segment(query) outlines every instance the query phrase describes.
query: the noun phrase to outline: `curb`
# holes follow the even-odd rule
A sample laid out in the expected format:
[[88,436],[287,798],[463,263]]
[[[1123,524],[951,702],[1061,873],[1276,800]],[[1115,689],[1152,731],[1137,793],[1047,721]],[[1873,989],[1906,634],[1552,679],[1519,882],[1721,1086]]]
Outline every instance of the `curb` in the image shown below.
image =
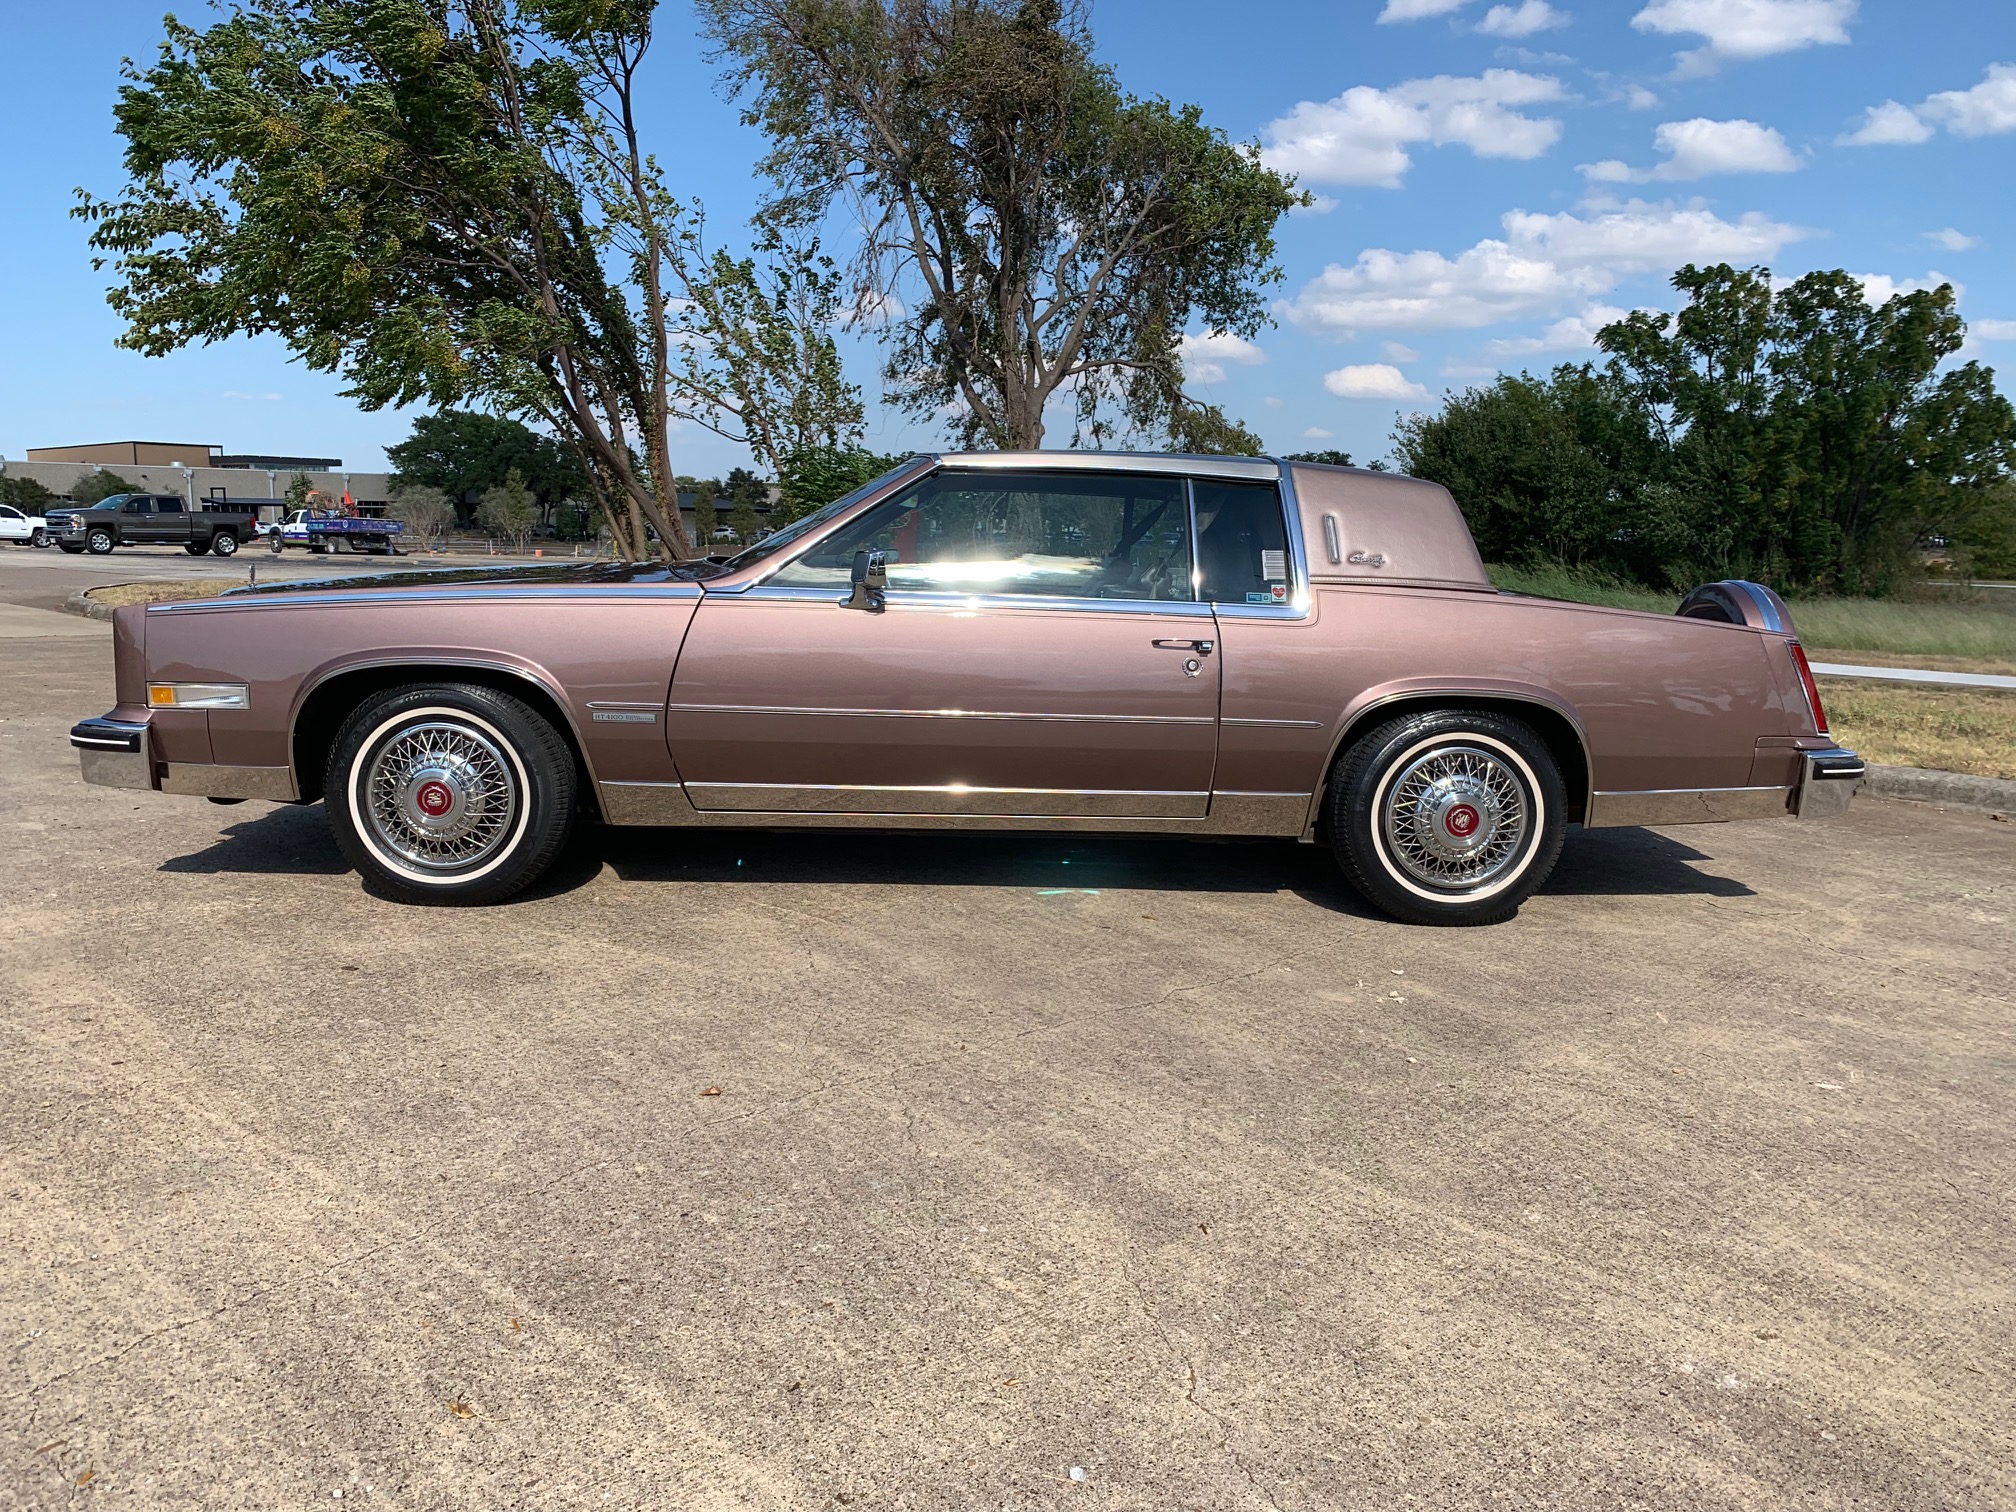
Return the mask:
[[98,620],[111,621],[114,613],[113,606],[102,604],[87,597],[87,590],[80,589],[69,595],[61,606],[63,612]]
[[1870,764],[1858,790],[1871,796],[1939,805],[1943,807],[1986,813],[2016,814],[2016,781],[1934,770]]

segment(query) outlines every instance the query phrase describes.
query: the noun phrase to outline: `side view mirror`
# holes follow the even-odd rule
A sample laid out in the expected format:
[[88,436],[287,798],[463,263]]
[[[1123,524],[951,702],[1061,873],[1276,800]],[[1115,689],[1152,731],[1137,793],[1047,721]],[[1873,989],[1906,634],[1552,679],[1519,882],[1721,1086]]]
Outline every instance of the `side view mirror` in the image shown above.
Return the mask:
[[849,597],[841,602],[841,607],[875,613],[881,613],[886,606],[887,552],[863,549],[854,555],[851,572],[851,591]]

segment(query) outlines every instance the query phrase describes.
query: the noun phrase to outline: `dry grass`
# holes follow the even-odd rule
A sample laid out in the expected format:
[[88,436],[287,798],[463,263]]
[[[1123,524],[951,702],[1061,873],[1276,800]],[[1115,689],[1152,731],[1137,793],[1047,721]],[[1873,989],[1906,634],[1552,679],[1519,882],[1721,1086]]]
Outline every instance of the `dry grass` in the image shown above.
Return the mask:
[[238,584],[209,579],[121,583],[86,590],[85,596],[93,602],[112,607],[210,598]]
[[1819,681],[1833,736],[1871,762],[1929,768],[2016,780],[2016,694],[1983,690],[1935,688],[1823,677]]

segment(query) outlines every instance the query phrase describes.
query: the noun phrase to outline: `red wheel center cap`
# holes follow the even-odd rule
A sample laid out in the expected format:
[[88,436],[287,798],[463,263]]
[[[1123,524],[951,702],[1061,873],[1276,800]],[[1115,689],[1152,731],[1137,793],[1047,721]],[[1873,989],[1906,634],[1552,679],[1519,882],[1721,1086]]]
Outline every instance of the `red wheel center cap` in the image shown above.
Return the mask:
[[415,802],[421,811],[431,817],[439,817],[447,813],[453,805],[453,794],[446,784],[437,780],[430,780],[420,786],[415,795]]
[[1449,809],[1444,818],[1444,826],[1450,834],[1459,839],[1466,838],[1475,832],[1479,824],[1480,817],[1476,809],[1466,804],[1458,804]]

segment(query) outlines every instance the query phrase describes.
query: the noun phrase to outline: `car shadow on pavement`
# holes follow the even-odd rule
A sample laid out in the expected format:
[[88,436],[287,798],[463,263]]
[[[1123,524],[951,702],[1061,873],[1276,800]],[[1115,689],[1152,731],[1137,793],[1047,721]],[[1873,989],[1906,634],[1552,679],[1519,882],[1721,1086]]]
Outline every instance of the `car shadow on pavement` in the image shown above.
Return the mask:
[[[1317,906],[1358,917],[1382,918],[1347,885],[1326,847],[1287,841],[1115,835],[1001,835],[859,830],[671,830],[582,825],[550,872],[512,902],[528,903],[576,891],[609,866],[622,880],[777,886],[1025,887],[1039,892],[1116,890],[1261,894],[1292,892]],[[1744,883],[1696,868],[1708,855],[1657,832],[1634,829],[1572,830],[1544,893],[1557,896],[1755,895]],[[187,874],[338,875],[348,871],[319,806],[274,806],[226,825],[215,844],[162,862],[161,871]]]
[[259,875],[337,875],[350,869],[337,847],[320,806],[279,805],[249,812],[244,819],[226,824],[218,841],[199,851],[165,860],[159,869],[165,872],[203,874],[233,873]]
[[1571,828],[1560,859],[1542,894],[1558,896],[1591,896],[1704,895],[1720,897],[1755,897],[1754,889],[1737,880],[1697,869],[1692,863],[1714,859],[1703,852],[1655,831],[1633,828],[1605,828],[1590,830]]

